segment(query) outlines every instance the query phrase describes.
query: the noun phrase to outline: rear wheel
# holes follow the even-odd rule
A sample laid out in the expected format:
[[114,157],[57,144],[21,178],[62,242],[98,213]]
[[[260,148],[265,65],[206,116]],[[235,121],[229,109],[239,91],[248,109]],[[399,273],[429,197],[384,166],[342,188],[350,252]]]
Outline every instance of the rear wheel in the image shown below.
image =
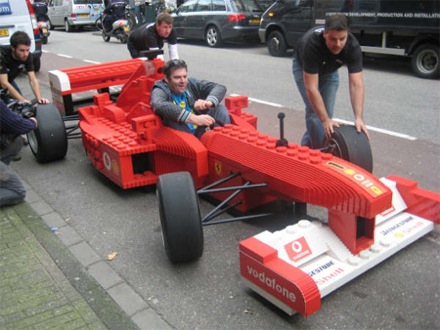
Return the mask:
[[68,21],[69,20],[65,20],[65,31],[68,32],[72,32],[73,30],[72,24],[71,26]]
[[280,57],[285,56],[287,53],[286,41],[283,35],[280,31],[274,31],[269,34],[269,36],[267,40],[267,44],[268,50],[271,56]]
[[104,32],[106,31],[102,31],[102,37],[105,42],[109,42],[110,40],[110,36],[109,36]]
[[40,104],[37,108],[36,117],[38,124],[37,128],[27,134],[30,148],[35,157],[38,162],[43,163],[58,160],[64,158],[67,152],[67,137],[64,122],[57,108],[52,104]]
[[121,30],[117,32],[116,36],[119,41],[123,44],[127,43],[128,37],[126,33],[123,31]]
[[212,25],[206,29],[205,36],[205,40],[208,46],[211,47],[220,47],[223,43],[221,35],[217,27]]
[[173,262],[186,262],[195,260],[201,257],[203,250],[203,232],[199,207],[198,198],[192,178],[188,172],[176,172],[167,174],[160,175],[157,185],[157,195],[158,199],[164,246],[168,257]]
[[423,44],[416,49],[412,57],[411,62],[412,70],[418,77],[430,79],[438,78],[440,76],[439,53],[439,46],[432,44]]
[[355,127],[351,125],[346,125],[339,127],[335,127],[334,132],[329,140],[326,141],[324,146],[323,151],[331,153],[336,156],[363,168],[369,172],[373,172],[373,158],[370,144],[364,132],[358,133]]

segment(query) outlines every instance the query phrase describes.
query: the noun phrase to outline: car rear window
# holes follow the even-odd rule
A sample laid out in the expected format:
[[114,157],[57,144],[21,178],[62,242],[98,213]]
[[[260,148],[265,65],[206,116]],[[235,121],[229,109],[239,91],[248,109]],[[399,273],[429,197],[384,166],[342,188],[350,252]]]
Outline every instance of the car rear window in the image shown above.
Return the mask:
[[212,5],[213,3],[213,10],[216,11],[226,11],[226,5],[224,1],[222,0],[213,0]]
[[101,4],[102,2],[102,0],[74,0],[73,3],[74,4]]
[[234,0],[231,2],[233,2],[238,10],[238,11],[243,12],[262,12],[264,11],[263,8],[257,0]]

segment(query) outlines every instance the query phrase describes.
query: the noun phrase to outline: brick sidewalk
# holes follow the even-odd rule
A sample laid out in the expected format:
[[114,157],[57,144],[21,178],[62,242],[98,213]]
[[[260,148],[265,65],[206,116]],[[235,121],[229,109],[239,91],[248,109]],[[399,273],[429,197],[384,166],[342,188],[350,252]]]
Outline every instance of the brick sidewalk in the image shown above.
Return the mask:
[[[27,203],[23,203],[13,207],[0,208],[0,329],[21,329],[25,328],[38,329],[56,328],[61,329],[133,329],[137,328],[95,281],[78,267],[73,271],[74,281],[81,281],[86,288],[89,296],[85,298],[73,287],[66,276],[54,261],[60,258],[69,263],[70,267],[76,267],[77,263],[66,250],[56,237]],[[57,251],[57,259],[49,254],[50,250]],[[44,241],[46,246],[42,245],[40,241]]]

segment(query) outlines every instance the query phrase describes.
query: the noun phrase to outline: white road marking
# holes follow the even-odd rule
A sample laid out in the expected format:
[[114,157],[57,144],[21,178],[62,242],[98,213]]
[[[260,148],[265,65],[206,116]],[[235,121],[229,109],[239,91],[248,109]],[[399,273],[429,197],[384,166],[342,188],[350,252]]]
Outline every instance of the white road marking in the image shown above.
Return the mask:
[[[265,101],[249,97],[248,96],[248,100],[254,102],[271,106],[275,107],[279,107],[280,108],[284,107],[283,105],[275,103]],[[230,96],[238,96],[241,94],[230,94]]]
[[[392,136],[398,137],[404,139],[410,140],[412,141],[417,140],[417,138],[406,134],[391,131],[371,126],[367,125],[367,127],[369,130],[378,132]],[[284,107],[283,105],[264,101],[259,99],[249,98],[249,101],[268,105],[280,108]],[[346,124],[354,125],[354,122],[348,121],[342,119],[334,118],[335,121]],[[230,94],[233,96],[237,96],[239,94]]]
[[55,54],[58,56],[66,58],[73,58],[73,56],[62,54]]
[[[416,140],[417,140],[417,138],[409,135],[391,131],[367,125],[368,130],[374,131],[389,135],[413,141]],[[334,118],[335,121],[346,124],[354,125],[354,122],[348,121],[342,119]]]
[[101,62],[94,61],[90,60],[82,60],[85,62],[93,64],[101,64]]

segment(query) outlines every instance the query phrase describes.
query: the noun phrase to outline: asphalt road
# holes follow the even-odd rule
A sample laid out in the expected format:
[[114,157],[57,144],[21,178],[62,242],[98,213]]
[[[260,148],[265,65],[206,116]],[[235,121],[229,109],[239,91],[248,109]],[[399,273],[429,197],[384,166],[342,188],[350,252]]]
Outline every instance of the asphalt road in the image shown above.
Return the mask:
[[[104,258],[110,253],[118,251],[118,256],[109,265],[173,327],[180,329],[278,329],[302,328],[321,329],[327,328],[338,329],[382,328],[429,329],[438,327],[439,319],[440,276],[438,271],[440,238],[438,233],[431,233],[377,267],[325,298],[319,312],[307,318],[296,315],[291,318],[242,285],[239,274],[238,259],[238,242],[262,231],[283,228],[292,221],[284,216],[265,221],[243,222],[205,227],[205,253],[198,262],[182,265],[173,265],[167,260],[162,243],[157,201],[154,189],[136,189],[123,191],[97,172],[87,160],[80,140],[70,140],[67,157],[62,161],[41,165],[35,162],[29,149],[23,150],[23,160],[13,164],[22,178],[37,192]],[[440,179],[438,168],[440,158],[439,135],[439,81],[428,81],[414,78],[402,62],[373,63],[365,69],[366,84],[370,94],[366,108],[382,111],[366,115],[368,123],[376,127],[413,136],[415,140],[372,131],[372,146],[374,151],[376,176],[396,174],[418,181],[421,187],[439,191]],[[226,83],[230,94],[246,94],[254,99],[248,111],[259,115],[259,130],[274,135],[278,134],[277,112],[284,111],[287,115],[287,139],[298,142],[303,130],[303,112],[290,74],[290,62],[289,58],[275,59],[268,56],[264,47],[235,45],[222,49],[211,49],[186,42],[181,44],[179,51],[182,58],[186,58],[192,75]],[[46,97],[50,94],[46,71],[87,64],[83,59],[100,62],[128,58],[125,46],[114,42],[106,43],[98,36],[90,32],[68,33],[56,30],[51,36],[42,60],[42,70],[38,75]],[[338,108],[338,118],[351,120],[349,106],[346,112]],[[340,104],[349,98],[342,78]],[[325,209],[309,208],[313,216],[325,217]],[[206,213],[211,205],[202,201],[202,213]],[[279,103],[281,107],[265,104],[260,101]],[[26,77],[20,77],[21,86],[26,86]],[[398,66],[396,72],[390,68],[394,65]],[[73,56],[68,58],[59,54]]]

